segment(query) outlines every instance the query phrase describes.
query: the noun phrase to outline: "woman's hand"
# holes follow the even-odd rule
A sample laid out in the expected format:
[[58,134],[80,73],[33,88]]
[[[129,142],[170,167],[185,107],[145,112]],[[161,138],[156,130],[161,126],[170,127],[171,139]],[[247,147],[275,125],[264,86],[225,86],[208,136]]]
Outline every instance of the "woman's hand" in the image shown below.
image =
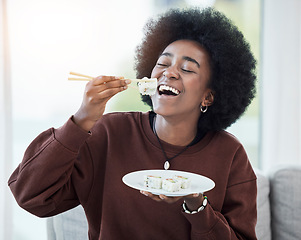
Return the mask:
[[174,203],[180,200],[185,200],[187,208],[191,211],[197,210],[202,204],[203,200],[203,194],[199,193],[196,193],[184,196],[174,197],[169,197],[162,194],[158,195],[155,195],[149,192],[144,191],[140,191],[142,194],[156,201],[163,201],[167,203]]
[[127,89],[127,85],[130,84],[130,80],[125,80],[121,77],[109,76],[99,76],[88,82],[86,86],[84,95],[83,100],[81,106],[78,110],[73,117],[73,121],[79,126],[86,131],[90,131],[96,122],[96,121],[100,119],[104,113],[106,104],[110,98],[111,98],[116,94]]

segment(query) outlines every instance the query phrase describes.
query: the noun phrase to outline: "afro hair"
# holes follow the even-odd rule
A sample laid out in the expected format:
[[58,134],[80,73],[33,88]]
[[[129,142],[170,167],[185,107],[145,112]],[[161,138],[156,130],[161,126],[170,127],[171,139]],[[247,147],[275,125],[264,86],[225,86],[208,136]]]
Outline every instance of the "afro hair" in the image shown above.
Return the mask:
[[[201,115],[199,121],[199,128],[205,131],[217,131],[222,130],[228,127],[232,124],[243,114],[255,95],[256,89],[256,61],[244,36],[232,22],[222,13],[212,8],[200,9],[194,8],[192,9],[172,9],[161,15],[157,20],[153,19],[149,20],[144,29],[144,37],[141,44],[136,48],[135,68],[138,78],[146,77],[150,77],[152,70],[156,63],[159,56],[166,47],[171,43],[177,40],[184,39],[195,41],[199,43],[206,49],[210,56],[211,76],[209,86],[212,90],[214,94],[214,103],[209,107],[207,112]],[[141,100],[152,107],[151,97],[143,95]]]

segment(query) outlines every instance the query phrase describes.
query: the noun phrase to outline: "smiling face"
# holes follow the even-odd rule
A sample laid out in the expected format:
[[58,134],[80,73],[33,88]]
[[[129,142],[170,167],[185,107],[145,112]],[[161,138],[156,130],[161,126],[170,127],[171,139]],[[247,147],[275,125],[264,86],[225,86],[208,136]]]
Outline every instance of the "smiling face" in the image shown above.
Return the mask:
[[200,106],[210,105],[213,101],[212,91],[207,87],[210,80],[210,71],[209,56],[206,50],[197,42],[189,40],[179,40],[168,45],[159,57],[155,66],[152,71],[151,78],[158,78],[158,89],[155,94],[151,98],[154,112],[163,116],[178,116],[199,118],[200,114]]

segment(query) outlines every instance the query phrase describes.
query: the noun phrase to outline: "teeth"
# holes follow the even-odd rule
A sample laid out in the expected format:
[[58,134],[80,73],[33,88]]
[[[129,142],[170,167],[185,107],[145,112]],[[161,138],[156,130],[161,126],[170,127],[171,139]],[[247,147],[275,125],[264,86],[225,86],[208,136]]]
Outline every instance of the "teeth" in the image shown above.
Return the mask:
[[164,90],[173,92],[174,94],[178,95],[180,93],[179,90],[176,89],[170,86],[162,85],[160,85],[159,90],[160,91],[164,91]]

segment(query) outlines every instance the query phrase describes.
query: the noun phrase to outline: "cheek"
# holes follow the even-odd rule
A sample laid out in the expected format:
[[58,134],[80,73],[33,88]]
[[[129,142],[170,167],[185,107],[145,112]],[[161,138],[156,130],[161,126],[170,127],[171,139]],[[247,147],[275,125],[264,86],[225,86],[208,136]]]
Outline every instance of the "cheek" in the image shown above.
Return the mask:
[[204,85],[199,82],[190,82],[189,84],[185,84],[184,86],[185,92],[189,94],[189,99],[197,104],[202,102],[202,98],[205,92],[206,88]]
[[155,73],[155,69],[153,69],[151,73],[151,78],[154,78]]
[[157,66],[155,66],[152,71],[151,74],[151,78],[154,78],[159,76],[162,72],[162,70],[157,68],[155,67]]
[[196,94],[196,93],[201,91],[204,90],[204,87],[199,78],[194,78],[184,81],[183,82],[183,83],[185,90],[190,92],[194,94]]

